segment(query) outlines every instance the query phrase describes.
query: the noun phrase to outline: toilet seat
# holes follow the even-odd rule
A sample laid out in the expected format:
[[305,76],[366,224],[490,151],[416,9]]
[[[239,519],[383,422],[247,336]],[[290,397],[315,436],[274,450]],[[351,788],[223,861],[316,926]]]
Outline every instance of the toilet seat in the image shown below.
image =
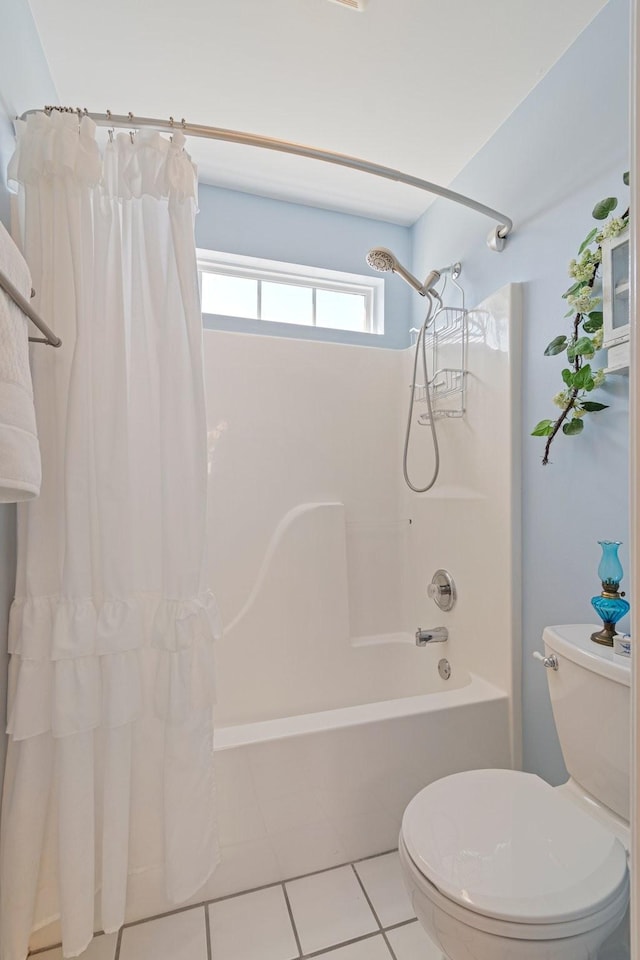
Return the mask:
[[403,819],[401,853],[405,855],[417,881],[421,876],[425,894],[451,915],[481,929],[523,939],[548,939],[572,935],[580,929],[593,929],[626,904],[629,881],[624,847],[606,828],[537,776],[509,770],[480,770],[456,774],[430,784],[409,803]]

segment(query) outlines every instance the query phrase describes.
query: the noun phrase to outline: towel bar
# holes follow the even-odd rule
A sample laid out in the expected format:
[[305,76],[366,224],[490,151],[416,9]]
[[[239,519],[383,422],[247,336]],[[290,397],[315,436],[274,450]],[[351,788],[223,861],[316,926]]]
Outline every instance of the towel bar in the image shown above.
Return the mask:
[[43,337],[28,337],[31,342],[43,343],[55,347],[60,347],[62,342],[39,316],[8,278],[0,270],[0,286],[22,311],[44,335]]

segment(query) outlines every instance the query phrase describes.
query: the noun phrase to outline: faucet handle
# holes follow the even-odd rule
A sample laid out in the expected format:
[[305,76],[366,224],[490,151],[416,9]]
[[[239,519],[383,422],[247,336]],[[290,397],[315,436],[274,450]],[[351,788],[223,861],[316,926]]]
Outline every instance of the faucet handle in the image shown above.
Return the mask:
[[434,574],[432,579],[427,588],[428,597],[434,601],[440,609],[446,612],[452,610],[456,602],[457,596],[455,584],[450,573],[443,569],[438,569]]

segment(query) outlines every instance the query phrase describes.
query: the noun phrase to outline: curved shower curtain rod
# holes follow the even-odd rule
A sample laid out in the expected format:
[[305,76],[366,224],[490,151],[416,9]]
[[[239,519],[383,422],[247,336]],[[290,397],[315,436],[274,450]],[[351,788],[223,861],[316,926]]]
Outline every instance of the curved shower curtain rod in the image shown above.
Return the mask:
[[[406,184],[465,206],[497,221],[497,226],[488,234],[487,243],[492,250],[500,252],[504,249],[506,239],[513,229],[513,222],[509,217],[490,207],[452,190],[388,167],[347,155],[326,151],[296,143],[238,131],[187,122],[183,117],[179,122],[172,117],[167,120],[153,118],[114,114],[108,110],[103,114],[90,112],[86,109],[49,105],[44,107],[44,112],[58,111],[77,114],[79,118],[87,116],[99,126],[132,128],[150,127],[170,132],[178,129],[186,135],[247,145],[314,159],[357,170],[390,180]],[[21,119],[41,111],[33,109],[22,114]]]

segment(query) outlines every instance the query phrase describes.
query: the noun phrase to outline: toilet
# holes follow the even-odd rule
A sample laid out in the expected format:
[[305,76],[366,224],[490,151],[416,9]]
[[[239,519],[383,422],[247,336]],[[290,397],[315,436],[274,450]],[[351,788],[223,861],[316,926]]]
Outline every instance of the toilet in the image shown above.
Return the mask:
[[[398,844],[404,878],[418,919],[448,960],[596,960],[602,947],[603,956],[624,956],[629,889],[628,852],[629,847],[630,663],[591,641],[592,625],[571,625],[547,628],[543,636],[550,693],[556,726],[570,780],[555,789],[537,776],[513,770],[475,770],[454,774],[430,784],[412,799],[405,810]],[[609,952],[612,938],[621,942]]]

